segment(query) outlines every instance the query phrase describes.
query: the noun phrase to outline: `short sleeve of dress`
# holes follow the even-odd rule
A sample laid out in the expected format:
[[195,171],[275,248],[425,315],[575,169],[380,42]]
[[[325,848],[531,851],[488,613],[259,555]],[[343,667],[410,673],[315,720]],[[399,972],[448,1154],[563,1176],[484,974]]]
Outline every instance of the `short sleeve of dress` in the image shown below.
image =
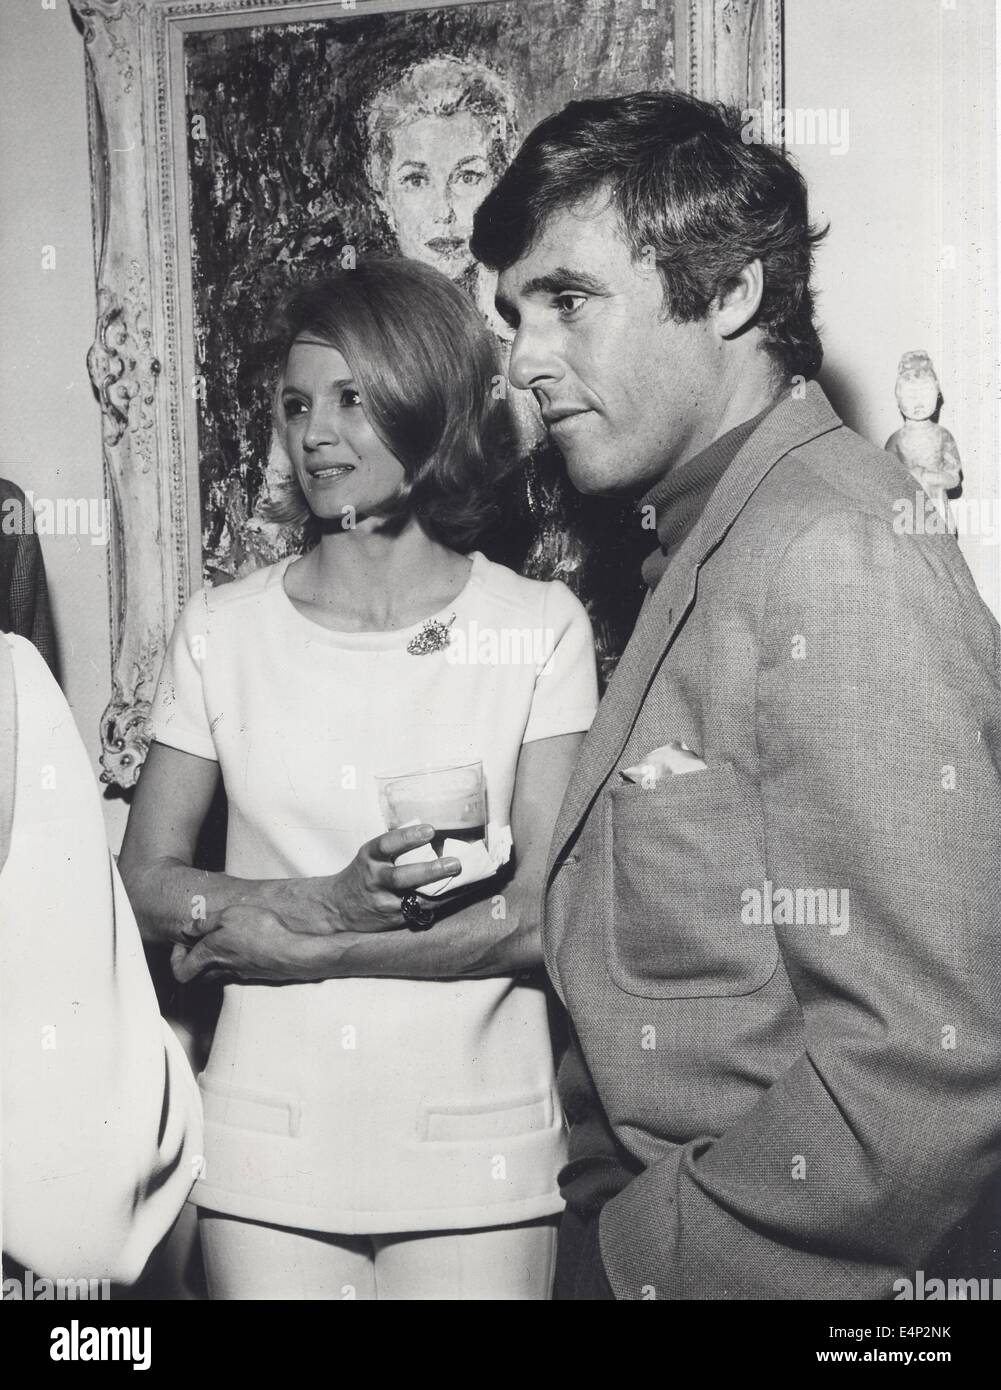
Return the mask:
[[204,696],[202,666],[209,644],[209,615],[206,590],[202,589],[192,596],[176,621],[164,659],[152,708],[150,720],[153,737],[161,743],[210,760],[218,761]]
[[530,714],[523,739],[524,743],[569,733],[587,731],[593,719],[598,702],[595,648],[591,624],[583,605],[561,581],[548,582],[543,606],[544,650],[546,659],[537,669],[535,687]]

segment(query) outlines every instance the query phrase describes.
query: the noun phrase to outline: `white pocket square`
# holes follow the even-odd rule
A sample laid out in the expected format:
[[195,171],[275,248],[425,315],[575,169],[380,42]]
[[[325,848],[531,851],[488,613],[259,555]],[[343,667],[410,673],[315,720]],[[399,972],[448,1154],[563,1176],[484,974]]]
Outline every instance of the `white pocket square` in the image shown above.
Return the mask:
[[661,778],[667,774],[678,775],[706,770],[707,764],[682,742],[672,742],[652,750],[640,763],[620,771],[621,777],[626,781],[653,788]]

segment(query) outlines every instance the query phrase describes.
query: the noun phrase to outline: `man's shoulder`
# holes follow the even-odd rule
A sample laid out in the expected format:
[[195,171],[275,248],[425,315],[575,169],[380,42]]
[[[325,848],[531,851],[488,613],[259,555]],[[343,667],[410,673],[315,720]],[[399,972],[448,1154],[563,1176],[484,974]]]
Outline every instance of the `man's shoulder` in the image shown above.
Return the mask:
[[745,509],[745,526],[765,528],[774,539],[784,535],[790,538],[826,517],[847,513],[884,522],[892,528],[906,505],[913,506],[917,485],[900,460],[871,444],[844,424],[798,444],[786,451],[771,467]]
[[24,492],[16,483],[4,477],[0,477],[0,503],[10,499],[15,500],[22,504],[26,501]]
[[843,424],[795,446],[779,458],[767,472],[734,526],[743,541],[732,558],[758,596],[783,585],[800,600],[824,606],[837,586],[862,585],[874,604],[877,591],[882,602],[917,605],[927,613],[948,607],[948,622],[980,635],[987,651],[997,645],[997,625],[978,591],[954,532],[899,458],[875,447]]
[[[742,604],[757,609],[763,593],[772,592],[778,574],[794,567],[797,592],[822,604],[839,575],[870,576],[875,569],[906,572],[918,590],[944,584],[953,591],[965,617],[984,608],[955,535],[941,520],[934,505],[897,457],[877,448],[832,416],[835,426],[777,452],[731,527],[726,542],[709,564],[715,594],[740,592]],[[890,588],[900,588],[900,574]]]

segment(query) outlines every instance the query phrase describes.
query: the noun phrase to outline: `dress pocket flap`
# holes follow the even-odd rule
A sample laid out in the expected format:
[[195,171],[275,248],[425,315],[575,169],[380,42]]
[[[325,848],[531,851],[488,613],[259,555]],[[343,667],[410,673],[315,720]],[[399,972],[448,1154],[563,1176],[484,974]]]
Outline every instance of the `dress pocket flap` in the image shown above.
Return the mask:
[[554,1103],[549,1093],[541,1096],[505,1101],[490,1107],[478,1105],[422,1105],[418,1123],[418,1137],[425,1142],[469,1142],[517,1137],[547,1130],[554,1125]]
[[203,1073],[198,1077],[203,1103],[205,1125],[215,1124],[227,1128],[238,1128],[287,1137],[297,1137],[300,1124],[300,1104],[276,1094],[235,1087],[217,1081]]

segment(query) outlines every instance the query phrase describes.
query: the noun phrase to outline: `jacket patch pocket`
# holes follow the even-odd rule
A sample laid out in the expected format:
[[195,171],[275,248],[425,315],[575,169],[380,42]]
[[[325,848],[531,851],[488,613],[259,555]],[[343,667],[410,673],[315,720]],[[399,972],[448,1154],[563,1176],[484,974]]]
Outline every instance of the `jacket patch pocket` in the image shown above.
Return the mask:
[[555,1109],[551,1095],[547,1093],[541,1096],[505,1101],[490,1107],[479,1105],[423,1105],[418,1118],[418,1139],[427,1142],[466,1142],[518,1137],[551,1129],[554,1125]]
[[219,1082],[202,1074],[197,1078],[202,1096],[205,1125],[215,1124],[225,1128],[237,1128],[286,1137],[295,1137],[299,1134],[300,1110],[298,1102],[284,1099],[279,1095],[234,1087]]
[[606,844],[610,859],[605,921],[605,959],[610,976],[626,993],[649,998],[725,997],[750,994],[770,981],[778,964],[778,945],[769,926],[747,925],[741,918],[747,890],[761,889],[764,875],[763,832],[759,800],[752,784],[728,762],[689,775],[666,777],[654,789],[632,784],[614,787],[606,797]]

